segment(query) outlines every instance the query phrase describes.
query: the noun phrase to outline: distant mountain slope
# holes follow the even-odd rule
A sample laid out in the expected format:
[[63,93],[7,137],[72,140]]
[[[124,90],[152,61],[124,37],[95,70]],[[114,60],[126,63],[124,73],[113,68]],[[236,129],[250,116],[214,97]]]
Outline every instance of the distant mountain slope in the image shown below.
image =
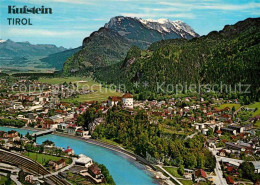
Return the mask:
[[93,71],[97,67],[108,66],[117,63],[125,58],[126,55],[131,46],[137,46],[144,49],[146,48],[154,42],[166,39],[175,38],[185,38],[189,39],[198,36],[188,25],[182,22],[172,22],[168,20],[164,20],[164,22],[153,22],[135,18],[118,16],[111,19],[104,27],[93,33],[88,37],[83,40],[83,49],[65,62],[63,70],[65,75],[69,75],[72,71],[76,71],[83,74],[91,69]]
[[[223,82],[223,84],[234,85],[239,83],[251,85],[251,93],[255,94],[259,93],[260,59],[260,18],[250,18],[232,25],[225,26],[220,32],[214,31],[205,36],[193,39],[188,41],[183,39],[168,40],[157,42],[151,45],[148,50],[142,50],[136,47],[131,48],[128,53],[126,58],[117,64],[95,70],[94,76],[97,80],[108,83],[119,84],[126,84],[129,91],[141,92],[148,91],[155,93],[162,93],[157,91],[157,83],[162,84],[162,89],[167,89],[168,84],[186,84],[196,83],[211,84]],[[144,86],[144,83],[149,83],[148,87]],[[135,85],[137,81],[138,86]]]
[[135,18],[119,16],[112,18],[105,26],[106,28],[116,30],[120,35],[125,37],[133,42],[133,44],[141,48],[146,48],[154,42],[167,39],[182,38],[190,39],[194,37],[198,37],[199,35],[193,31],[191,27],[184,23],[180,21],[170,21],[167,19],[152,20],[150,19],[146,20]]
[[10,40],[6,40],[8,41],[0,42],[0,56],[3,57],[12,57],[10,58],[19,57],[26,57],[43,56],[47,56],[51,54],[63,51],[67,50],[66,49],[62,47],[58,47],[54,45],[48,44],[39,44],[35,45],[31,44],[28,42],[15,42]]
[[65,51],[60,52],[52,54],[51,54],[48,56],[44,58],[40,59],[43,63],[47,64],[50,68],[55,68],[57,70],[62,70],[64,64],[67,59],[76,53],[80,51],[82,47],[77,47],[77,48],[65,50]]

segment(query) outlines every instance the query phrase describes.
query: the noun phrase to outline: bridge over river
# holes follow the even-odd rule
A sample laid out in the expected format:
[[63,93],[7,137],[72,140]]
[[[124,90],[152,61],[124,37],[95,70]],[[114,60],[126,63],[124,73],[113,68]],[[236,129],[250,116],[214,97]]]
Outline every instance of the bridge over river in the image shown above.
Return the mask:
[[52,129],[48,129],[50,130],[45,130],[36,132],[31,134],[33,137],[37,137],[45,135],[51,134],[56,130]]

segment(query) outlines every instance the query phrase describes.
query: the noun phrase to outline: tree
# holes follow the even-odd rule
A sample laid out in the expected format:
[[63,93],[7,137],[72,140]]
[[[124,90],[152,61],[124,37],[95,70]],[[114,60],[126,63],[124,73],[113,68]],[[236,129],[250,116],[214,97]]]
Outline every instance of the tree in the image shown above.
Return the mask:
[[197,166],[197,162],[196,157],[192,154],[188,154],[184,156],[184,164],[186,168],[192,169]]
[[7,176],[7,182],[6,180],[5,185],[11,185],[11,181],[12,182],[10,177],[10,173],[8,173]]
[[254,174],[254,166],[252,162],[243,162],[240,166],[239,168],[242,173],[242,177],[248,179],[249,179],[255,182],[257,179],[257,175]]
[[208,132],[208,136],[213,136],[214,133],[212,128],[209,128]]
[[85,122],[84,125],[85,127],[89,127],[87,126],[94,121],[96,117],[97,117],[95,113],[96,113],[96,109],[93,107],[89,109],[88,109],[84,115]]
[[197,154],[197,168],[204,168],[205,160],[203,156],[201,155],[203,154],[199,154],[198,156]]
[[236,111],[234,105],[232,108],[232,113],[234,113]]
[[84,119],[82,115],[79,115],[77,118],[77,123],[79,126],[83,126],[84,124]]
[[53,141],[47,140],[46,140],[41,144],[46,145],[50,145],[48,146],[55,145]]
[[215,171],[214,170],[216,166],[216,159],[214,155],[210,152],[208,150],[204,150],[205,160],[205,167],[209,168],[211,171]]
[[115,185],[115,183],[107,168],[102,164],[98,164],[98,166],[101,170],[101,171],[105,178],[106,182],[106,184],[113,185]]
[[182,165],[180,165],[177,171],[180,176],[183,176],[184,174],[184,166]]
[[29,132],[27,132],[25,136],[26,137],[30,140],[32,140],[33,139],[32,134],[31,136]]

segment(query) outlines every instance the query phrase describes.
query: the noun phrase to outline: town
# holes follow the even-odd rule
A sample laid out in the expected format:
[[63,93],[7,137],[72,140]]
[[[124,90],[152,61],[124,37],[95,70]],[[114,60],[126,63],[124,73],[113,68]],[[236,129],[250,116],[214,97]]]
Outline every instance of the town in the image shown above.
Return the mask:
[[[133,156],[142,163],[151,168],[157,181],[164,184],[259,184],[260,164],[260,145],[259,141],[260,113],[260,102],[255,102],[250,104],[246,104],[246,98],[239,98],[233,94],[223,97],[210,93],[181,95],[167,99],[157,100],[142,100],[129,92],[121,93],[117,96],[110,96],[101,101],[92,100],[79,102],[63,101],[67,99],[72,99],[85,94],[96,94],[94,90],[81,88],[72,92],[66,87],[77,85],[73,82],[57,84],[60,90],[53,90],[53,85],[24,77],[15,79],[15,86],[6,78],[1,79],[0,92],[0,126],[4,128],[10,128],[10,131],[0,131],[1,148],[0,153],[0,171],[17,184],[26,182],[30,184],[41,183],[69,184],[79,180],[78,184],[91,183],[114,183],[104,166],[95,162],[88,156],[74,153],[74,148],[79,146],[70,146],[63,148],[55,145],[53,141],[47,140],[40,144],[36,141],[44,134],[58,135],[80,139],[85,142],[104,145],[108,148]],[[44,87],[42,91],[30,92],[18,92],[21,85],[26,87],[30,84],[39,87]],[[22,135],[14,127],[25,129],[32,132]]]

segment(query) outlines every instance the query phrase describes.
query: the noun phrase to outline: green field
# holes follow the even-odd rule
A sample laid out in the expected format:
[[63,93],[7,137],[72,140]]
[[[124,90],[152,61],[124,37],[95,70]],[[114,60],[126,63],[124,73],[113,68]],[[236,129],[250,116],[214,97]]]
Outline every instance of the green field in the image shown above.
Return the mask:
[[[61,157],[60,157],[49,155],[37,153],[27,152],[25,153],[24,154],[24,155],[30,158],[35,161],[36,161],[44,166],[51,160],[53,161],[57,161],[61,159]],[[62,158],[65,159],[66,164],[72,163],[70,162],[72,161],[68,158]]]
[[[0,184],[2,185],[6,184],[7,180],[7,177],[0,175]],[[16,184],[12,181],[11,180],[11,185],[15,185]]]
[[78,84],[79,88],[83,88],[88,89],[95,91],[95,92],[89,94],[79,95],[78,97],[74,98],[62,99],[64,100],[61,101],[70,103],[77,102],[97,101],[101,101],[108,100],[106,99],[110,96],[118,96],[122,95],[118,92],[117,92],[114,90],[102,87],[102,86],[94,81],[90,78],[72,77],[64,77],[62,78],[41,78],[39,81],[43,83],[54,84],[61,84],[65,82],[68,83],[74,83]]
[[70,172],[68,172],[67,175],[68,175],[66,179],[71,183],[74,185],[90,185],[95,184],[93,183],[89,180],[88,179],[81,176],[77,174],[74,174]]
[[63,77],[61,78],[41,78],[40,77],[39,82],[43,83],[54,84],[61,84],[65,82],[68,83],[73,82],[71,83],[76,83],[78,81],[88,81],[88,83],[92,83],[90,82],[94,83],[94,81],[89,78],[75,77]]
[[221,109],[223,109],[227,107],[229,107],[231,110],[234,105],[236,111],[237,110],[242,106],[240,104],[236,104],[228,103],[227,104],[223,104],[216,108]]
[[260,128],[260,121],[257,121],[255,124],[256,127]]
[[164,169],[172,175],[177,178],[181,178],[183,177],[179,175],[177,171],[178,168],[174,167],[164,167]]
[[180,179],[179,181],[184,185],[193,185],[194,184],[193,181],[189,180],[184,180]]
[[252,104],[244,106],[244,107],[253,108],[257,108],[257,111],[253,112],[252,113],[252,117],[254,117],[258,115],[260,115],[260,102],[254,102],[256,103]]
[[[173,167],[162,167],[173,176],[177,178],[184,178],[178,174],[177,169],[179,168]],[[189,180],[177,179],[184,185],[192,185],[193,183],[193,181]]]

